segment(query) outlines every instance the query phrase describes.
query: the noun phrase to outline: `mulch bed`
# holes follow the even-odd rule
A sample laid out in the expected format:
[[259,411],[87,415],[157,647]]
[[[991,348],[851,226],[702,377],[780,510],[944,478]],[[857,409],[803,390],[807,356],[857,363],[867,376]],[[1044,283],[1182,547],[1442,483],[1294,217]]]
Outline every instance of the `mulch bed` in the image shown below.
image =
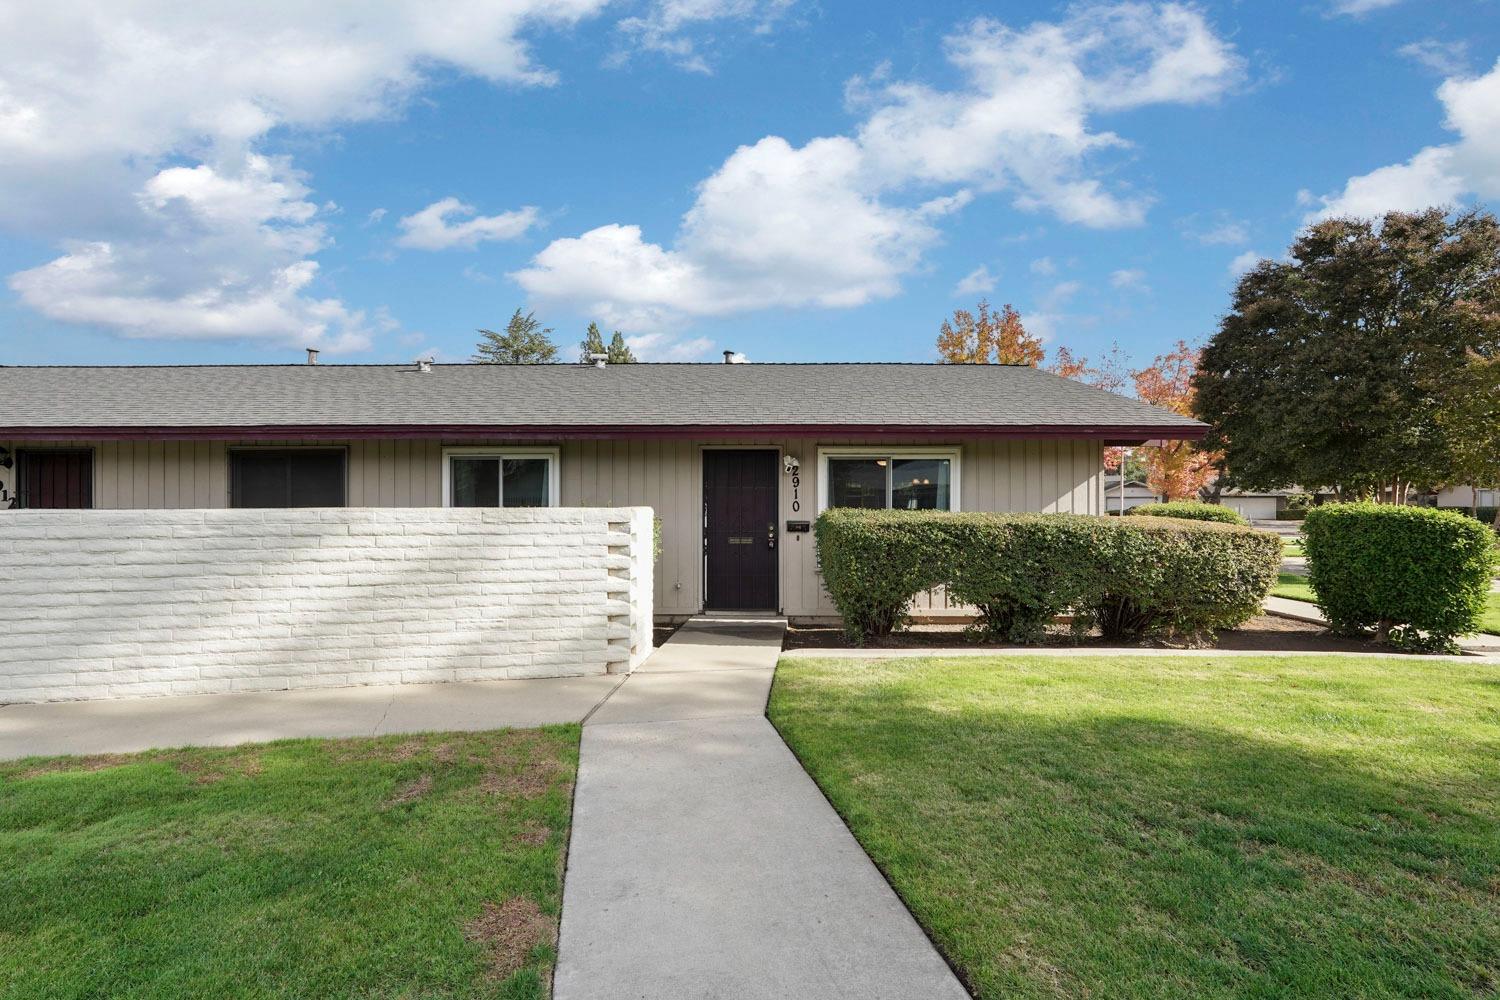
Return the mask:
[[[1271,615],[1261,615],[1251,619],[1239,628],[1219,632],[1216,648],[1228,650],[1276,652],[1286,651],[1329,652],[1390,652],[1389,648],[1367,641],[1334,636],[1321,626]],[[971,641],[962,625],[919,624],[880,640],[872,641],[869,648],[940,648],[1011,649],[1026,648],[1014,644]],[[853,648],[840,628],[833,626],[795,626],[788,628],[782,649]],[[1094,636],[1078,643],[1060,629],[1044,645],[1052,647],[1094,647],[1119,645]],[[1162,648],[1159,644],[1141,644],[1142,649]]]

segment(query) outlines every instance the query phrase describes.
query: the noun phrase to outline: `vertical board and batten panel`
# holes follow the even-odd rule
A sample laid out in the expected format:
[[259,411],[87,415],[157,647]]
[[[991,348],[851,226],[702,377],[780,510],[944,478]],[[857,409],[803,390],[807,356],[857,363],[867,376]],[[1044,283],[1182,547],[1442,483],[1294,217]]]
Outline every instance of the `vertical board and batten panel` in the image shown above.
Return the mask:
[[[655,605],[661,615],[687,615],[702,608],[702,450],[716,443],[675,438],[646,439],[573,441],[560,444],[560,491],[563,506],[651,506],[662,522],[662,550],[655,577]],[[963,510],[1102,512],[1102,446],[1096,441],[964,439],[922,442],[923,446],[952,445],[961,448],[960,501]],[[218,441],[88,442],[58,442],[59,447],[93,447],[95,454],[95,503],[102,508],[217,508],[229,505],[228,452],[239,443]],[[771,447],[800,459],[799,511],[793,512],[792,477],[782,474],[780,529],[780,588],[783,610],[791,615],[831,615],[835,612],[821,586],[813,534],[786,534],[786,520],[816,520],[819,488],[819,446],[870,444],[875,451],[900,447],[856,438],[769,437],[756,440],[717,443],[721,447]],[[348,505],[384,507],[442,506],[442,440],[404,441],[243,442],[260,446],[334,446],[347,448]]]

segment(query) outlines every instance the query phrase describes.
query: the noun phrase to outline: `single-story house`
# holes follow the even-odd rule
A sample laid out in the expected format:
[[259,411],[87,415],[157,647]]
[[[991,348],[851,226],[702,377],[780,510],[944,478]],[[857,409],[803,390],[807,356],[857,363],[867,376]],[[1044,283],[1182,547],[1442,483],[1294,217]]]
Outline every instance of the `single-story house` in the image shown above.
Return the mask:
[[1103,513],[1103,447],[1201,437],[1206,427],[1194,420],[1030,367],[927,364],[418,365],[271,365],[0,367],[0,506],[94,508],[525,506],[651,506],[661,521],[661,553],[655,572],[655,613],[669,619],[715,610],[766,610],[804,618],[835,614],[819,579],[811,522],[827,506]]
[[1491,508],[1500,507],[1500,489],[1477,487],[1466,485],[1458,485],[1445,488],[1437,492],[1434,498],[1434,504],[1441,508]]
[[1120,474],[1116,473],[1105,473],[1103,482],[1104,494],[1104,508],[1106,513],[1119,514],[1122,510],[1127,511],[1139,506],[1161,502],[1161,497],[1150,489],[1146,483],[1135,479],[1126,479],[1122,486]]

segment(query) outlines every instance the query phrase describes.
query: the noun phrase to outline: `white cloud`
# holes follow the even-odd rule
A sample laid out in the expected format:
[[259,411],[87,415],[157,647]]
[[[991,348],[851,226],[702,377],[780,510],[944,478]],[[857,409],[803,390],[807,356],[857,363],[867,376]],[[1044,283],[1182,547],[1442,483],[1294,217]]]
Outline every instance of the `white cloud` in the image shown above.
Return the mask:
[[1334,14],[1338,14],[1358,17],[1379,10],[1395,6],[1403,0],[1334,0],[1331,10]]
[[715,346],[713,341],[705,337],[696,337],[688,339],[679,339],[667,333],[652,333],[626,337],[627,346],[643,361],[700,361],[711,355]]
[[1218,38],[1197,10],[1178,4],[1119,3],[1075,8],[1059,23],[1038,22],[1018,31],[991,19],[979,19],[947,39],[949,61],[964,75],[965,87],[944,92],[919,83],[855,80],[849,89],[853,104],[874,108],[857,133],[874,169],[900,182],[973,183],[992,190],[1011,189],[1019,208],[1051,211],[1063,220],[1101,228],[1141,223],[1150,199],[1144,195],[1113,191],[1083,171],[1093,153],[1128,143],[1114,133],[1089,131],[1090,115],[1160,103],[1200,103],[1217,98],[1242,75],[1242,63],[1229,44]]
[[1047,276],[1055,275],[1057,272],[1057,266],[1051,257],[1042,257],[1033,260],[1029,266],[1031,272],[1036,275]]
[[1160,103],[1200,103],[1222,95],[1242,75],[1241,61],[1194,7],[1128,2],[1073,8],[1062,21],[1012,29],[988,18],[972,22],[947,39],[947,55],[963,82],[953,91],[891,80],[885,72],[849,82],[848,102],[865,116],[850,135],[817,138],[798,148],[774,135],[737,150],[704,182],[670,245],[647,241],[637,225],[611,224],[553,242],[513,277],[536,298],[570,303],[623,329],[654,330],[693,317],[789,306],[853,306],[893,295],[939,235],[936,223],[980,193],[1004,190],[1024,209],[1049,211],[1067,221],[1103,228],[1141,222],[1150,198],[1090,175],[1094,155],[1127,144],[1114,133],[1091,131],[1092,115]]
[[1139,291],[1144,292],[1149,291],[1149,287],[1146,283],[1146,272],[1141,269],[1120,269],[1112,272],[1109,279],[1111,286],[1117,290]]
[[993,291],[997,283],[997,276],[989,271],[988,265],[980,265],[955,284],[954,295],[964,295],[983,294]]
[[1196,215],[1187,217],[1179,222],[1183,236],[1204,245],[1220,245],[1231,246],[1247,242],[1249,238],[1249,226],[1247,222],[1230,216],[1227,212],[1219,211],[1204,219]]
[[329,242],[301,179],[283,162],[268,166],[258,147],[274,128],[313,130],[396,115],[434,71],[455,71],[499,83],[543,86],[554,74],[534,62],[523,36],[535,28],[568,25],[599,12],[606,0],[461,0],[440,6],[413,0],[322,0],[314,4],[275,0],[254,4],[164,4],[157,0],[61,0],[57,3],[0,5],[0,227],[57,242],[65,251],[50,263],[11,276],[24,301],[55,318],[86,322],[134,336],[237,338],[356,345],[368,338],[355,310],[316,291],[318,267],[310,256]]
[[52,319],[114,328],[127,336],[223,340],[252,336],[280,343],[348,350],[368,345],[373,326],[338,300],[310,295],[319,264],[306,258],[326,245],[326,234],[303,183],[285,161],[250,155],[237,172],[225,174],[206,166],[167,168],[150,179],[139,194],[140,211],[151,229],[129,240],[68,243],[65,254],[48,263],[10,276],[9,283],[25,304]]
[[702,40],[694,38],[693,31],[713,22],[724,21],[749,22],[757,33],[765,33],[793,6],[796,0],[654,0],[644,14],[623,19],[617,26],[627,42],[627,47],[617,50],[608,61],[615,65],[626,63],[632,49],[663,55],[688,71],[707,73],[711,71],[707,58],[700,51]]
[[1057,312],[1083,288],[1082,283],[1074,280],[1057,283],[1041,298],[1040,305],[1042,311],[1049,314]]
[[1488,73],[1480,77],[1447,79],[1436,92],[1446,111],[1445,126],[1459,137],[1452,143],[1425,147],[1405,162],[1386,166],[1350,179],[1339,193],[1316,199],[1317,209],[1308,215],[1308,221],[1333,216],[1374,216],[1390,210],[1416,210],[1437,205],[1452,204],[1470,193],[1484,199],[1500,197],[1500,60]]
[[1260,261],[1264,259],[1262,254],[1248,250],[1234,257],[1228,268],[1230,274],[1237,278],[1253,270]]
[[1402,46],[1397,50],[1399,54],[1412,60],[1437,74],[1447,77],[1463,75],[1468,70],[1468,43],[1464,41],[1444,42],[1434,39],[1425,39]]
[[538,221],[538,209],[531,205],[492,216],[478,216],[474,207],[454,197],[446,197],[413,214],[400,219],[398,225],[402,232],[396,243],[402,247],[434,251],[453,248],[474,249],[482,242],[511,240],[521,236]]
[[379,207],[370,211],[367,216],[365,222],[367,226],[379,224],[388,213],[387,208]]
[[930,220],[955,209],[956,202],[947,198],[908,209],[889,205],[859,189],[859,146],[847,138],[816,139],[799,149],[774,136],[736,151],[700,188],[696,202],[683,218],[675,250],[645,241],[638,226],[605,225],[576,237],[556,240],[538,254],[529,267],[512,275],[529,293],[540,298],[573,302],[611,325],[634,331],[669,324],[682,317],[720,315],[774,306],[854,306],[895,294],[901,278],[938,236]]

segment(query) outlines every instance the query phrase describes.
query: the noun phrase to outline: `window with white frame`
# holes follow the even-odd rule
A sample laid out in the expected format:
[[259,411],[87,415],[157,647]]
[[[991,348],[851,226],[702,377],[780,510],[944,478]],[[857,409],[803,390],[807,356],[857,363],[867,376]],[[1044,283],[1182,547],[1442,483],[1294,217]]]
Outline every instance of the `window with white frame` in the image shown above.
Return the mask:
[[537,449],[454,448],[443,450],[444,502],[449,507],[541,507],[558,506],[558,453],[556,449]]
[[820,505],[823,509],[835,507],[875,509],[958,510],[959,453],[953,449],[912,449],[890,450],[864,449],[826,449],[821,452]]

